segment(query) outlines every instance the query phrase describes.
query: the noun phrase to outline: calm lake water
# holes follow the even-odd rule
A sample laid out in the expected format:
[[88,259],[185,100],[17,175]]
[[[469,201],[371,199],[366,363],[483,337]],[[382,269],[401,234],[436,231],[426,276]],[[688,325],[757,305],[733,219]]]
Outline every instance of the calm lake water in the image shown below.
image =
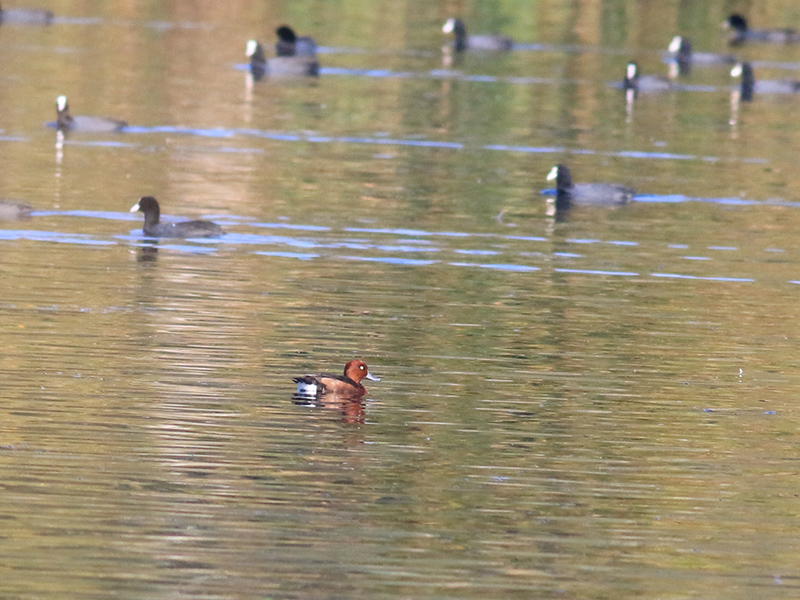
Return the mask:
[[[727,67],[696,67],[677,90],[626,100],[620,83],[627,61],[636,58],[644,74],[666,74],[663,52],[675,33],[692,37],[696,51],[729,52],[719,24],[741,2],[499,1],[488,3],[253,1],[86,2],[63,0],[49,4],[59,18],[49,27],[0,25],[0,196],[29,202],[36,209],[31,220],[0,222],[2,416],[0,420],[0,597],[11,599],[205,598],[226,599],[795,598],[800,592],[798,493],[800,406],[800,241],[799,95],[762,95],[737,104]],[[246,40],[258,37],[271,51],[275,27],[284,22],[318,39],[322,74],[316,81],[251,81],[244,62]],[[556,162],[567,162],[577,181],[621,182],[637,189],[636,202],[616,210],[580,209],[558,221],[548,211],[545,175]],[[335,370],[357,356],[379,377],[362,403],[312,405],[293,401],[293,375]],[[127,211],[143,194],[159,197],[164,219],[209,218],[226,227],[223,239],[152,242],[141,236],[142,216]],[[518,42],[508,55],[468,55],[452,65],[443,60],[441,24],[457,12],[474,32],[504,31]],[[754,64],[759,79],[800,78],[800,46],[751,45],[734,51]],[[124,133],[55,135],[57,95],[68,94],[73,114],[115,116],[131,124]],[[751,7],[754,26],[800,26],[796,2],[774,0]]]

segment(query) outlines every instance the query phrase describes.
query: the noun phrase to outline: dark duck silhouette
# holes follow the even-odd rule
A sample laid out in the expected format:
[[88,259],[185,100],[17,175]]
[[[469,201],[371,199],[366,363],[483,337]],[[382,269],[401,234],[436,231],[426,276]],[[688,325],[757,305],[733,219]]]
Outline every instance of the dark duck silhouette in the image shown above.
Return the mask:
[[278,38],[276,45],[276,52],[277,56],[316,56],[317,52],[317,45],[313,38],[306,36],[298,37],[292,28],[286,25],[282,25],[276,31]]
[[454,38],[453,49],[457,52],[462,52],[466,50],[491,51],[507,51],[512,49],[513,45],[513,41],[510,37],[498,34],[468,35],[464,22],[459,18],[451,18],[447,20],[442,29],[443,33],[454,33]]
[[307,55],[278,56],[267,59],[264,53],[263,47],[257,40],[249,40],[246,47],[246,55],[250,60],[250,69],[254,79],[259,80],[265,76],[273,78],[287,78],[310,77],[319,76],[319,64],[314,56]]
[[707,66],[731,64],[736,64],[736,57],[729,54],[701,53],[694,52],[691,40],[683,36],[675,36],[672,40],[668,47],[668,58],[678,65],[679,74],[688,74],[691,70],[692,66]]
[[754,29],[750,28],[747,19],[739,13],[735,13],[730,15],[722,25],[731,31],[729,38],[729,44],[733,46],[741,45],[747,42],[760,42],[778,44],[788,44],[800,42],[800,34],[795,28],[784,28]]
[[71,115],[67,98],[64,94],[57,98],[56,106],[57,112],[57,128],[62,131],[95,132],[115,132],[122,131],[128,124],[124,121],[108,117],[86,116],[79,115],[75,116]]
[[160,208],[156,198],[149,196],[141,198],[130,210],[130,212],[144,212],[144,219],[143,232],[147,237],[170,238],[181,238],[214,237],[221,236],[224,232],[220,226],[212,222],[203,220],[197,220],[174,223],[160,223]]
[[593,183],[583,183],[577,184],[573,183],[570,170],[565,164],[558,164],[552,168],[547,177],[548,181],[556,180],[556,213],[569,211],[573,206],[613,206],[622,205],[630,202],[635,193],[633,189],[619,184]]
[[665,91],[675,88],[675,83],[666,77],[651,75],[640,75],[638,64],[632,61],[627,64],[625,77],[623,81],[623,85],[626,90],[632,90],[636,92],[649,93]]

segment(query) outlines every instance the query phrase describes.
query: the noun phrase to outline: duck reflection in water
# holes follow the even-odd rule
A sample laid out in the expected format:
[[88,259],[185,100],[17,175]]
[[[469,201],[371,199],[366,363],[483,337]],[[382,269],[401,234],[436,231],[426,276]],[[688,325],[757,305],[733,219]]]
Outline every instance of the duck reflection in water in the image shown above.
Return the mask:
[[27,220],[31,219],[31,214],[33,207],[25,202],[9,199],[0,198],[0,220]]
[[140,263],[155,263],[158,258],[158,240],[152,241],[154,242],[143,245],[139,247],[136,260]]
[[320,397],[311,397],[298,394],[292,396],[293,403],[300,406],[323,409],[330,411],[338,411],[341,415],[343,423],[365,423],[366,403],[363,396],[357,397],[342,397],[335,394],[327,394]]

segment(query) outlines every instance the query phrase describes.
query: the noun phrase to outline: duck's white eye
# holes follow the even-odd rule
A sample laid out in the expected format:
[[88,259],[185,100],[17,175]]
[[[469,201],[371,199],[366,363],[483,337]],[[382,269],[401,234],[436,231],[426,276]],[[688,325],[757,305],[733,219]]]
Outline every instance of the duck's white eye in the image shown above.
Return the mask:
[[246,56],[251,57],[255,54],[257,47],[258,44],[256,40],[250,40],[247,42],[246,51]]
[[59,111],[64,110],[67,104],[67,97],[64,95],[60,95],[57,99],[57,107]]
[[546,178],[547,181],[551,181],[556,179],[558,175],[558,166],[553,166]]
[[443,33],[450,33],[454,31],[455,25],[455,19],[451,17],[447,20],[442,29]]
[[732,69],[730,73],[732,77],[740,77],[742,74],[743,69],[741,63],[737,63]]
[[681,36],[675,36],[671,42],[668,48],[669,52],[675,53],[679,51],[681,46],[682,40]]

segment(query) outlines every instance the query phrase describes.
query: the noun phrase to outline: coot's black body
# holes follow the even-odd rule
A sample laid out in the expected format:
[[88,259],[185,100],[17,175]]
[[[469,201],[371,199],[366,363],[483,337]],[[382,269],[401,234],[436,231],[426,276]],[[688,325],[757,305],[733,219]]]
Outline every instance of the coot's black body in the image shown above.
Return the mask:
[[787,94],[800,93],[800,81],[792,80],[770,80],[756,81],[753,68],[750,63],[738,63],[731,71],[732,76],[741,78],[739,89],[742,101],[751,101],[755,93],[764,94]]
[[636,62],[631,62],[627,64],[626,75],[623,81],[623,85],[626,90],[634,90],[635,92],[650,93],[670,90],[675,86],[674,82],[664,77],[652,75],[648,75],[644,76],[640,75],[638,66]]
[[124,121],[107,117],[85,116],[73,116],[70,112],[67,97],[62,95],[57,98],[56,109],[57,107],[57,129],[64,131],[93,132],[118,132],[123,130],[128,124]]
[[275,30],[279,39],[276,45],[276,52],[277,56],[316,56],[317,52],[317,45],[313,38],[306,36],[298,37],[291,27],[284,25]]
[[146,236],[162,238],[180,238],[217,237],[224,233],[223,229],[218,225],[209,221],[197,220],[174,223],[160,223],[160,208],[156,198],[148,196],[142,198],[131,208],[130,212],[142,211],[145,217],[143,231]]
[[458,18],[449,18],[444,25],[442,29],[443,33],[454,33],[454,40],[453,49],[457,52],[462,52],[466,50],[491,51],[508,51],[512,49],[513,45],[513,41],[510,37],[498,34],[467,35],[466,27],[462,20]]
[[571,173],[568,167],[563,164],[558,164],[552,168],[547,177],[548,181],[555,180],[557,188],[556,203],[556,211],[567,211],[574,205],[585,206],[613,206],[622,205],[630,202],[634,195],[634,190],[626,186],[618,184],[591,183],[577,184],[573,183]]
[[693,66],[733,65],[737,62],[735,56],[729,54],[699,53],[693,51],[693,46],[691,40],[682,36],[675,36],[668,47],[668,58],[678,64],[680,74],[688,74]]
[[750,28],[746,18],[742,14],[735,13],[730,15],[723,25],[732,32],[729,38],[729,44],[733,46],[741,45],[747,42],[758,42],[778,44],[787,44],[800,42],[800,32],[793,28],[784,28],[754,29]]
[[266,59],[262,45],[254,39],[247,42],[246,54],[250,61],[250,69],[254,79],[259,80],[265,76],[272,78],[292,78],[313,77],[319,75],[319,64],[315,57],[310,55],[279,56]]

